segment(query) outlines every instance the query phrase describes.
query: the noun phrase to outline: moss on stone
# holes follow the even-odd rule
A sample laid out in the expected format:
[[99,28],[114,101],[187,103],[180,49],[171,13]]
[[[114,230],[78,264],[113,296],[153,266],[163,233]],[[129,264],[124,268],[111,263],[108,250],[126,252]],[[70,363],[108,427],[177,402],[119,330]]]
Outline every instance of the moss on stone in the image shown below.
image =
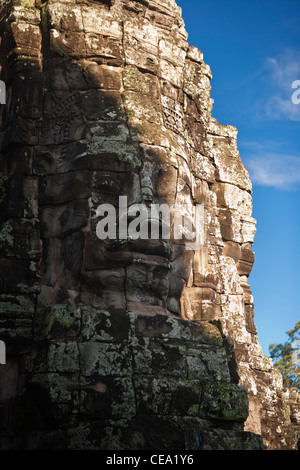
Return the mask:
[[48,13],[47,3],[41,6],[41,20],[42,30],[47,32],[49,24]]
[[49,307],[40,310],[37,316],[37,321],[35,327],[35,335],[37,340],[42,340],[48,338],[70,337],[75,335],[79,332],[80,326],[80,310],[74,306],[64,305],[63,304]]
[[20,0],[21,4],[23,7],[34,8],[35,6],[35,0]]
[[92,308],[92,307],[85,306],[81,307],[82,321],[82,329],[81,333],[83,341],[90,341],[88,340],[116,343],[120,344],[128,340],[130,333],[130,321],[128,315],[124,312],[119,313],[115,312],[112,314],[104,310]]
[[221,420],[242,422],[245,421],[248,415],[248,398],[246,389],[230,383],[216,383],[210,382],[203,385],[203,392],[200,405],[200,416],[207,418],[219,419]]

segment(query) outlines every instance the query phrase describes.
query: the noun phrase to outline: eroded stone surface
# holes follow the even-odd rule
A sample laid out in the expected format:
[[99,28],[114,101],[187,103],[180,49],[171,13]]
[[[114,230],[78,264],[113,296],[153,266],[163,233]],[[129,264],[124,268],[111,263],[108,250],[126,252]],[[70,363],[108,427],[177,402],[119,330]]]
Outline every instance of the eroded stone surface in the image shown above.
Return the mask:
[[[256,222],[252,217],[251,181],[238,153],[236,128],[219,124],[211,115],[213,102],[210,97],[211,72],[200,51],[188,44],[180,9],[173,0],[38,1],[10,0],[1,6],[1,77],[7,85],[7,106],[1,106],[1,205],[0,254],[1,260],[0,333],[8,348],[8,366],[1,366],[1,405],[4,410],[2,448],[59,449],[259,449],[296,449],[299,427],[299,398],[283,392],[281,377],[259,347],[254,320],[253,298],[248,282],[254,260],[252,248]],[[104,202],[117,206],[119,195],[127,196],[129,205],[158,203],[175,204],[185,209],[189,218],[197,203],[205,207],[205,243],[201,249],[187,251],[183,243],[161,240],[128,240],[104,242],[97,237],[97,207]]]

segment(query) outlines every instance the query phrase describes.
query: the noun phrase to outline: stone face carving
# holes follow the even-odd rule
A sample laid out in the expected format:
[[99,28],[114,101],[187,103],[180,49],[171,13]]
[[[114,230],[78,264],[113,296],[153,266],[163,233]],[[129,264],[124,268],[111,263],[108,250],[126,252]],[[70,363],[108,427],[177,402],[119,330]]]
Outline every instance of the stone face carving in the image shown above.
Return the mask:
[[[7,344],[8,366],[1,370],[1,403],[6,411],[2,434],[3,448],[188,449],[222,449],[295,448],[296,434],[286,418],[280,377],[262,351],[257,340],[252,296],[248,281],[255,257],[252,248],[256,222],[252,217],[251,182],[237,150],[237,129],[219,124],[211,115],[210,81],[212,76],[201,52],[188,44],[180,9],[173,0],[151,1],[124,0],[48,2],[10,0],[1,7],[1,78],[7,85],[7,104],[1,107],[1,223],[0,234],[1,262],[1,337]],[[190,217],[197,205],[204,206],[204,246],[188,251],[184,240],[136,240],[123,237],[104,241],[97,236],[98,208],[103,204],[113,205],[120,225],[119,196],[127,197],[128,208],[141,203],[148,208],[154,203],[183,208]]]

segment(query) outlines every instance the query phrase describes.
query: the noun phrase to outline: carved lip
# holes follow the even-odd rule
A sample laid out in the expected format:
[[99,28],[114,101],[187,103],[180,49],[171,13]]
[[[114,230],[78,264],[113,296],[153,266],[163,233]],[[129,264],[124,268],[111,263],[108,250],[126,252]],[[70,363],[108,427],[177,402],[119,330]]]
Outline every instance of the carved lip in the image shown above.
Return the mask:
[[153,240],[149,239],[145,240],[139,239],[134,240],[110,240],[110,246],[105,253],[105,258],[109,260],[123,262],[127,265],[132,264],[134,259],[137,259],[140,254],[144,260],[148,259],[151,264],[151,260],[159,259],[163,259],[164,261],[169,263],[173,251],[171,242],[168,240]]

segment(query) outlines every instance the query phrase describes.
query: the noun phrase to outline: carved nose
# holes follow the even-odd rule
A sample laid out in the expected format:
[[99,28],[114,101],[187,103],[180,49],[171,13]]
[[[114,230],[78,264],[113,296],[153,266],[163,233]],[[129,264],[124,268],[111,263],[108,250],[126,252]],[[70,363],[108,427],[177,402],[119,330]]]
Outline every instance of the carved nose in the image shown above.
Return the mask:
[[143,187],[142,190],[142,196],[143,202],[148,203],[148,204],[153,202],[154,197],[152,189],[148,187]]

